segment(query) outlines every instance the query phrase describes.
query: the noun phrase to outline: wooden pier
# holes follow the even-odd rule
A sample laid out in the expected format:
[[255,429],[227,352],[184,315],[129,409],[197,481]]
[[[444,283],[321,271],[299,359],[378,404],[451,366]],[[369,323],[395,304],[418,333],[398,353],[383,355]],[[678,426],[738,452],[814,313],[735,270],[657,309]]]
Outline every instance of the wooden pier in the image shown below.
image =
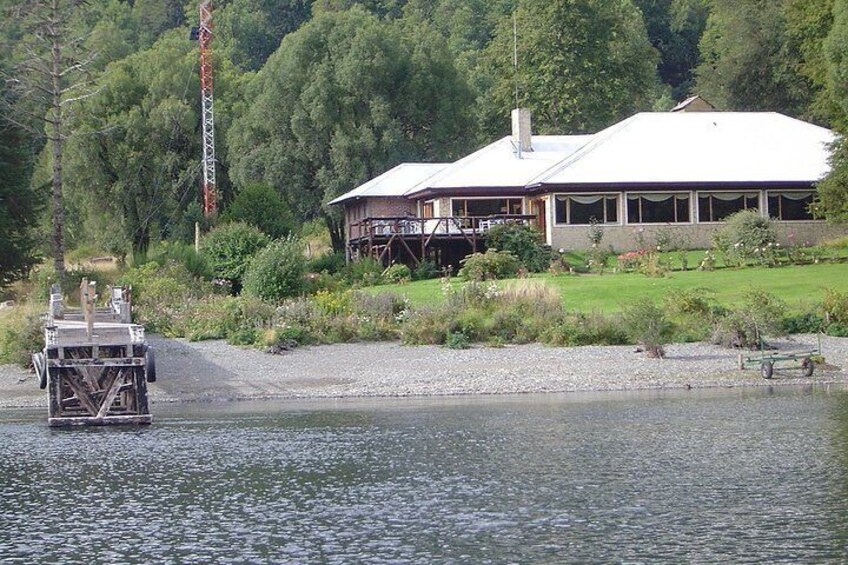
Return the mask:
[[95,306],[97,296],[95,284],[84,279],[80,289],[81,306],[79,310],[65,310],[58,288],[51,295],[50,308],[45,320],[44,333],[45,345],[43,350],[33,354],[33,363],[42,389],[47,388],[49,396],[48,413],[48,426],[55,427],[98,425],[151,424],[153,420],[148,408],[147,383],[156,380],[155,360],[152,349],[145,340],[143,326],[131,323],[130,293],[128,289],[110,287],[108,306],[100,309]]

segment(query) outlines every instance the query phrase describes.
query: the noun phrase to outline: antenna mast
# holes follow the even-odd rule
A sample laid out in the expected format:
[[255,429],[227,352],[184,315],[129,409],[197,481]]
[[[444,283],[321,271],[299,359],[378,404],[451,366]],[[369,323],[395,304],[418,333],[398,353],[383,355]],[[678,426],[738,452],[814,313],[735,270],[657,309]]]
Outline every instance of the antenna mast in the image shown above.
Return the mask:
[[203,212],[206,217],[215,215],[217,208],[216,176],[215,167],[214,117],[213,108],[213,74],[211,41],[212,43],[212,13],[213,9],[211,0],[203,0],[199,6],[200,18],[199,22],[198,37],[200,49],[200,71],[202,114],[202,131],[203,153],[202,161],[203,173]]

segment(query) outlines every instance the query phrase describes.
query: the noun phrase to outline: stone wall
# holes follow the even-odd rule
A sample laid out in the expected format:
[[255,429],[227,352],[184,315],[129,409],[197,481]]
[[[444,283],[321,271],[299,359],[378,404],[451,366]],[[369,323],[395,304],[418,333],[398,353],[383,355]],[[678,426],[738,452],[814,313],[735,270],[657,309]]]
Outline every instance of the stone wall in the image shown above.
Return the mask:
[[[636,250],[638,246],[637,234],[641,232],[647,245],[655,244],[657,232],[663,230],[670,233],[677,241],[684,242],[688,248],[702,249],[711,247],[713,234],[722,224],[689,224],[681,225],[657,224],[655,225],[621,225],[605,226],[602,246],[606,248],[610,246],[617,252]],[[815,244],[823,240],[848,234],[848,228],[829,225],[822,221],[794,221],[792,222],[774,222],[780,243],[787,246],[792,238],[798,246],[808,242]],[[590,248],[588,237],[589,226],[552,226],[550,230],[550,243],[553,249],[577,250]]]

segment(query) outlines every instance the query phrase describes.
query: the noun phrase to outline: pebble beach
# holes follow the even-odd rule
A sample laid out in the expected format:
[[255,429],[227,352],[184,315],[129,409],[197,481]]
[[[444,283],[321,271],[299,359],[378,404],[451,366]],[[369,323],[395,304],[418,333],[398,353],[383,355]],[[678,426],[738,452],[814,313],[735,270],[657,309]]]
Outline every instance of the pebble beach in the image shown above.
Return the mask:
[[[652,359],[630,346],[595,346],[556,348],[533,344],[494,348],[481,346],[459,351],[436,346],[407,346],[391,342],[327,345],[298,348],[278,355],[233,346],[221,341],[192,342],[149,336],[157,357],[158,381],[148,386],[152,403],[227,401],[257,399],[305,399],[444,396],[615,391],[658,389],[827,384],[848,384],[848,338],[821,337],[825,363],[817,366],[813,377],[802,377],[800,369],[786,364],[777,365],[772,379],[764,380],[757,370],[738,370],[738,351],[702,343],[667,345],[665,359]],[[39,389],[35,375],[12,365],[0,366],[0,407],[46,407],[47,393]],[[792,351],[816,346],[816,336],[802,334],[771,343],[780,350]]]

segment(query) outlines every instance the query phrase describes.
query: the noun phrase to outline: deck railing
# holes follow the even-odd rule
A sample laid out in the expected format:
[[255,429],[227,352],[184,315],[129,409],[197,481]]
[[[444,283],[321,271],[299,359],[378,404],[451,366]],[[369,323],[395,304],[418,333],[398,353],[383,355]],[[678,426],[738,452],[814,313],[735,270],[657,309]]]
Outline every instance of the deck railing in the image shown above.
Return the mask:
[[349,225],[349,241],[363,238],[374,239],[399,235],[418,235],[426,238],[439,237],[460,237],[472,235],[478,236],[484,234],[495,225],[510,224],[530,224],[535,220],[535,216],[527,215],[504,214],[500,215],[457,217],[458,216],[429,218],[405,217],[391,217],[365,218]]

